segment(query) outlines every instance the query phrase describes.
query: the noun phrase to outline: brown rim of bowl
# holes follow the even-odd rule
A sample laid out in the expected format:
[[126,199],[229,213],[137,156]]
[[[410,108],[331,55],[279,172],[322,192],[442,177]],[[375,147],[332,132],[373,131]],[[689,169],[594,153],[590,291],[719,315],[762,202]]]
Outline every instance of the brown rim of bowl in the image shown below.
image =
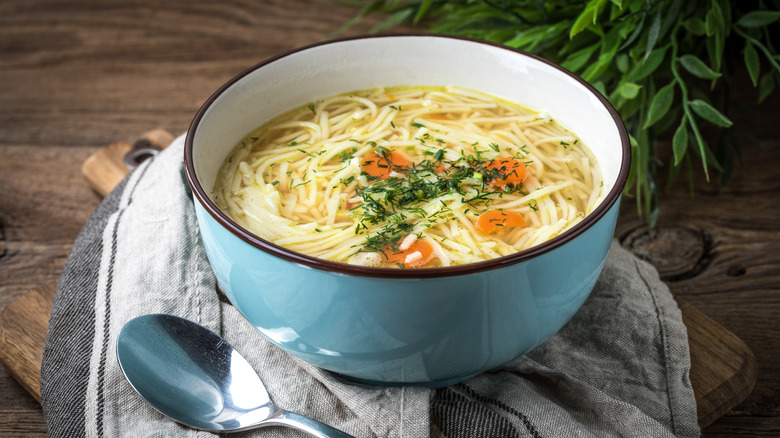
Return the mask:
[[[526,261],[564,245],[585,231],[602,218],[620,197],[628,178],[631,151],[628,134],[622,120],[617,112],[604,96],[584,80],[550,61],[530,53],[498,44],[464,37],[418,33],[365,35],[335,39],[303,46],[269,58],[241,72],[215,91],[201,107],[194,118],[186,134],[184,153],[186,176],[196,198],[211,216],[222,226],[247,243],[265,252],[288,261],[312,268],[344,274],[367,277],[416,279],[465,275],[499,268]],[[578,224],[550,240],[531,248],[509,255],[480,262],[446,267],[406,269],[366,267],[325,260],[295,252],[262,239],[243,228],[229,218],[212,202],[196,177],[192,161],[193,137],[205,112],[222,93],[245,76],[266,65],[293,54],[316,47],[354,40],[399,37],[436,38],[445,38],[486,45],[521,54],[548,65],[575,79],[597,97],[611,115],[618,128],[623,151],[621,166],[615,184],[599,206]]]

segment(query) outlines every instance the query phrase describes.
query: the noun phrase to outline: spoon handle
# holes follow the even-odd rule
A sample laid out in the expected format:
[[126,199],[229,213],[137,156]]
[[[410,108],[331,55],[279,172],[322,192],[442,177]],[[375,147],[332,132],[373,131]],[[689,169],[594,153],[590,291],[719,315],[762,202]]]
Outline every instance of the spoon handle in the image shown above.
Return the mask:
[[279,413],[262,422],[265,425],[277,425],[289,427],[301,431],[318,438],[355,438],[353,436],[326,424],[302,415],[288,411],[282,410]]

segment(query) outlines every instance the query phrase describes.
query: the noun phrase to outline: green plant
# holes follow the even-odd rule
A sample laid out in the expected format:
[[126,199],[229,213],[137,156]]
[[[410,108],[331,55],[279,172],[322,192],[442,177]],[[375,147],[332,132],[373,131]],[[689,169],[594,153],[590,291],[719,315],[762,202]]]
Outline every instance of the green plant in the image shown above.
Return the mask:
[[741,163],[740,145],[758,142],[751,134],[735,131],[728,115],[735,107],[728,94],[736,62],[743,62],[754,87],[758,87],[759,101],[766,99],[780,82],[780,56],[773,45],[770,28],[780,20],[780,0],[730,2],[725,0],[492,0],[372,0],[346,2],[362,8],[344,28],[351,26],[369,13],[378,11],[389,16],[372,31],[380,32],[401,24],[416,23],[432,33],[466,36],[498,43],[531,52],[557,63],[586,80],[607,97],[619,112],[631,136],[632,168],[625,194],[635,197],[639,212],[653,226],[659,214],[657,169],[665,163],[660,159],[659,138],[668,133],[671,137],[669,181],[674,180],[683,164],[691,170],[691,156],[699,160],[708,182],[712,171],[716,172],[721,187],[729,182],[736,163]]

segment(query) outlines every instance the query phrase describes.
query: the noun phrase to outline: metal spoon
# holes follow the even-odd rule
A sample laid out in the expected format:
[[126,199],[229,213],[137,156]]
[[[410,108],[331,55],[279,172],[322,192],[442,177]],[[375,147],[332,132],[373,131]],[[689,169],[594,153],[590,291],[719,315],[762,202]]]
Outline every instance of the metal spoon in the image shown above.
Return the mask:
[[261,380],[248,362],[221,337],[198,324],[176,316],[161,314],[138,316],[127,323],[120,332],[117,342],[117,356],[123,373],[134,389],[152,406],[163,414],[184,425],[197,429],[213,432],[234,432],[269,426],[286,426],[323,438],[333,437],[346,438],[351,436],[337,429],[299,414],[283,410],[272,402]]

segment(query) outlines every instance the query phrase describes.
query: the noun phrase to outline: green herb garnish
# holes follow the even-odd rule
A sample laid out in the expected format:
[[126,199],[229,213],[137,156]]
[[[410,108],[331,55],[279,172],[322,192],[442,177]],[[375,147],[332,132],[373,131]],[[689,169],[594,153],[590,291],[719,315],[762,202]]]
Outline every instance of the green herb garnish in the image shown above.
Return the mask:
[[[355,216],[359,219],[354,231],[357,235],[368,229],[368,225],[380,225],[379,231],[368,235],[361,251],[374,251],[383,252],[389,249],[395,249],[399,240],[409,234],[416,226],[425,227],[433,226],[443,213],[452,211],[443,203],[442,208],[429,215],[423,207],[428,202],[445,194],[456,193],[462,195],[461,201],[472,206],[480,205],[487,206],[491,200],[498,198],[507,190],[505,186],[501,188],[493,188],[489,182],[507,178],[506,169],[491,167],[492,161],[483,160],[476,155],[468,155],[465,166],[462,160],[452,161],[444,160],[445,149],[439,149],[421,162],[402,167],[393,165],[393,169],[404,176],[385,179],[374,179],[369,185],[356,187],[356,193],[364,202],[355,208]],[[509,190],[516,190],[514,186]]]
[[352,158],[359,148],[355,147],[354,147],[348,150],[343,150],[338,153],[337,157],[339,162],[343,162],[348,161]]

